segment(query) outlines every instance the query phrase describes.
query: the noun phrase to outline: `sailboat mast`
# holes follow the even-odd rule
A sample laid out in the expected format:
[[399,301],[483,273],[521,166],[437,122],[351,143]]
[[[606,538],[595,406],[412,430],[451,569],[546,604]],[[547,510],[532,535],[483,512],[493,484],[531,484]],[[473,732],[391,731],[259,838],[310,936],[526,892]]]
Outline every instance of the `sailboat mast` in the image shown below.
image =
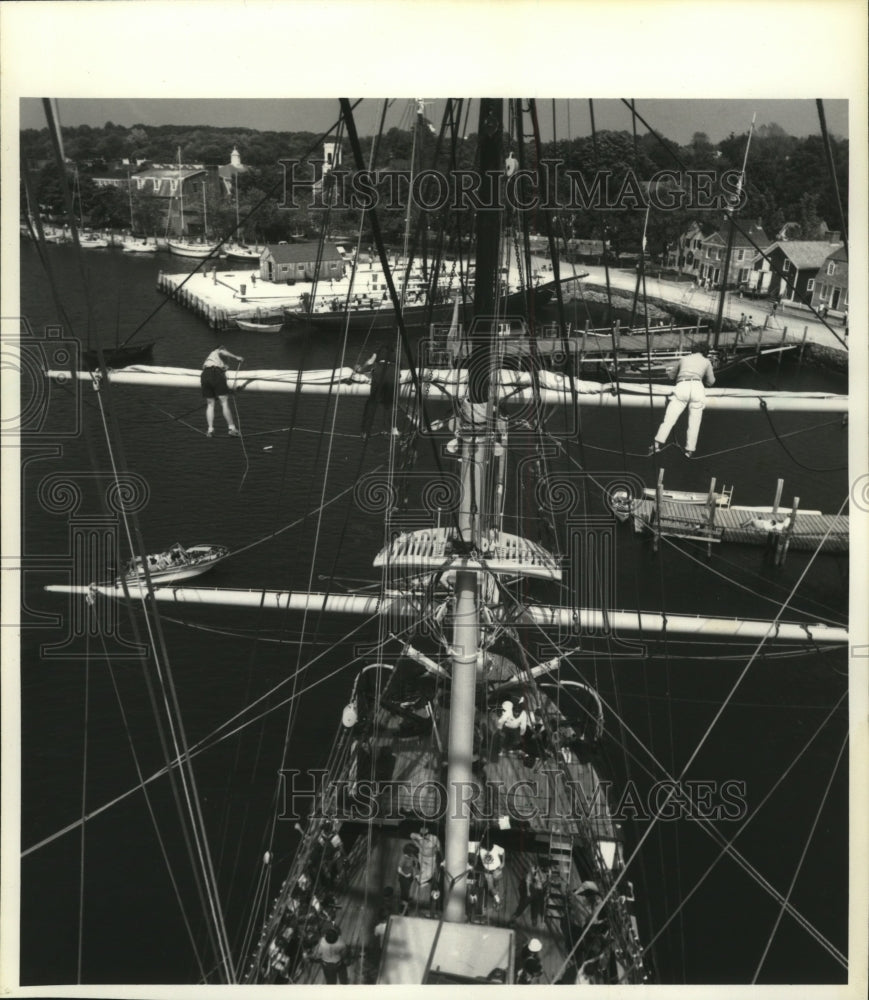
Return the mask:
[[207,200],[206,196],[207,180],[207,171],[203,180],[202,190],[203,198],[203,239],[207,241]]
[[[445,832],[445,866],[448,886],[443,919],[452,923],[466,922],[468,848],[470,837],[470,792],[474,783],[472,771],[475,699],[477,678],[477,656],[480,645],[480,582],[477,572],[462,570],[456,572],[447,784],[447,814]],[[468,396],[461,413],[462,461],[462,500],[459,513],[460,538],[454,542],[469,551],[479,548],[481,516],[486,510],[484,460],[487,449],[485,435],[479,433],[481,426],[485,432],[490,382],[491,352],[487,345],[481,345],[480,356],[472,354]],[[498,221],[485,219],[493,213],[481,212],[479,216],[476,267],[475,313],[478,318],[492,315],[498,244]],[[501,167],[501,126],[503,102],[499,99],[483,99],[480,108],[480,169],[485,184],[497,183],[497,173]],[[475,371],[483,372],[484,378],[474,378]]]
[[179,235],[183,240],[184,232],[184,214],[183,191],[183,181],[181,165],[181,151],[179,146],[178,148],[178,179],[179,187],[180,209],[180,222]]
[[753,116],[747,140],[742,168],[739,179],[736,203],[727,210],[729,227],[722,276],[721,289],[715,326],[713,348],[717,351],[722,330],[724,304],[727,291],[727,283],[733,246],[735,231],[734,215],[737,210],[744,182],[748,156],[753,130],[755,125],[756,115]]
[[130,210],[131,230],[131,235],[133,235],[135,230],[133,208],[131,181],[130,171],[128,169],[128,197]]

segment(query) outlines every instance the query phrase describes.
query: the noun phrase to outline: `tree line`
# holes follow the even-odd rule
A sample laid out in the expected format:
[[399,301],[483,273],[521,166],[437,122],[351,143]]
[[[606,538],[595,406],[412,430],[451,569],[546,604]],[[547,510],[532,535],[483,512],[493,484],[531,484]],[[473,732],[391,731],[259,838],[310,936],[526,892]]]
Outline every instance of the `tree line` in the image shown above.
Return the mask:
[[[276,240],[299,234],[316,237],[328,213],[331,228],[350,232],[364,220],[358,208],[337,208],[330,212],[311,207],[310,198],[300,197],[297,211],[282,207],[284,173],[279,161],[322,157],[319,137],[313,132],[283,132],[214,126],[136,125],[129,128],[107,122],[101,129],[85,125],[63,128],[64,151],[78,166],[79,206],[93,226],[130,227],[131,195],[124,187],[96,187],[91,178],[127,159],[134,173],[143,164],[176,162],[180,147],[182,160],[212,168],[229,163],[232,147],[237,147],[248,170],[238,178],[239,215],[246,220],[238,235],[249,240]],[[684,207],[646,212],[644,205],[621,204],[617,210],[571,205],[568,172],[575,171],[590,182],[604,172],[617,188],[629,176],[646,181],[662,171],[703,171],[717,176],[742,169],[748,134],[732,134],[716,144],[700,131],[686,145],[649,134],[604,130],[590,136],[544,143],[537,154],[531,142],[513,151],[523,166],[532,170],[539,160],[560,161],[561,171],[551,203],[566,206],[552,215],[555,237],[565,243],[569,238],[606,239],[616,252],[638,252],[645,234],[648,253],[663,257],[694,219],[710,232],[724,223],[721,208]],[[840,230],[838,205],[821,136],[793,137],[775,124],[760,127],[752,137],[745,178],[742,220],[758,220],[771,239],[788,222],[791,239],[818,239],[824,228]],[[47,129],[21,130],[21,156],[31,172],[38,202],[49,213],[63,212],[63,202]],[[417,166],[445,171],[474,169],[476,135],[452,142],[423,127],[416,136]],[[393,127],[378,138],[375,163],[378,170],[410,171],[414,137],[410,130]],[[447,209],[421,213],[414,226],[426,235],[445,226],[450,243],[473,236],[472,213]],[[217,184],[210,186],[209,219],[216,233],[224,235],[235,230],[235,198],[221,198]],[[848,140],[832,138],[832,156],[845,219],[848,211]],[[133,228],[153,233],[159,212],[152,199],[132,192]],[[389,239],[400,240],[406,223],[402,211],[381,213],[381,223]],[[529,210],[531,229],[546,232],[546,213],[538,208]],[[364,161],[369,162],[373,137],[360,139]],[[346,139],[342,144],[344,167],[353,161]]]

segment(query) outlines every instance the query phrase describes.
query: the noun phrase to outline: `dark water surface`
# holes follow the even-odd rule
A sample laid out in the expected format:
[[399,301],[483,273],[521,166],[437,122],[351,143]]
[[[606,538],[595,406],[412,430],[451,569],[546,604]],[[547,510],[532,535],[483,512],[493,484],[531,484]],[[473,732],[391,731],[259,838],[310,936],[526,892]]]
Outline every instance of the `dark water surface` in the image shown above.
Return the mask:
[[[70,636],[71,601],[41,588],[84,572],[75,541],[101,516],[114,462],[144,483],[138,523],[148,551],[209,540],[241,550],[294,521],[387,460],[387,438],[373,438],[363,456],[358,431],[362,400],[342,401],[332,438],[320,433],[333,414],[324,398],[254,395],[238,398],[244,442],[228,439],[220,415],[216,439],[205,439],[203,405],[195,392],[114,387],[107,402],[124,450],[108,451],[96,392],[82,384],[50,391],[45,432],[31,443],[23,473],[23,553],[33,559],[24,579],[25,623],[22,645],[22,844],[25,849],[81,818],[84,767],[86,812],[135,786],[162,766],[162,754],[140,661],[129,654],[135,631],[123,608],[117,609],[120,636]],[[275,852],[275,877],[252,920],[258,924],[276,891],[295,840],[291,822],[270,823],[284,741],[289,738],[287,766],[303,769],[321,764],[338,728],[354,673],[348,620],[307,621],[304,647],[299,615],[161,605],[162,639],[191,747],[261,696],[263,708],[287,698],[299,667],[298,689],[319,681],[290,720],[283,707],[195,756],[195,776],[233,946],[240,949],[266,850]],[[194,983],[201,978],[144,796],[138,791],[78,828],[25,856],[21,871],[21,980],[30,985],[76,982],[81,923],[82,983]],[[778,916],[779,904],[732,860],[724,858],[691,894],[721,849],[694,819],[657,823],[632,870],[643,942],[651,941],[657,977],[661,982],[750,983]],[[573,663],[607,703],[607,765],[616,789],[635,786],[641,798],[663,771],[680,772],[754,652],[754,644],[689,645],[672,637],[645,643],[645,655],[608,655],[601,643]],[[792,905],[841,951],[847,947],[848,847],[847,755],[835,766],[848,726],[844,701],[735,843],[746,863],[786,895],[818,813],[819,820],[790,895]],[[745,676],[687,773],[690,780],[743,782],[749,813],[754,811],[848,689],[845,653],[820,649],[788,654],[769,644]],[[759,414],[709,414],[704,417],[698,460],[665,453],[667,486],[705,490],[711,476],[734,489],[734,503],[772,504],[776,478],[785,478],[784,502],[835,513],[847,494],[847,430],[826,414],[773,415],[791,458]],[[654,557],[648,543],[618,526],[612,601],[616,607],[772,619],[811,560],[810,553],[791,552],[784,567],[771,567],[760,548],[725,546],[707,562],[704,551],[682,542]],[[376,580],[370,561],[383,540],[382,518],[360,512],[350,495],[315,517],[226,561],[202,580],[205,586],[325,589],[319,575]],[[245,368],[330,367],[337,362],[340,336],[293,327],[278,336],[215,331],[171,302],[158,311],[136,339],[157,340],[155,363],[196,368],[219,341],[245,358]],[[91,297],[90,328],[110,343],[136,329],[161,302],[155,290],[157,268],[171,266],[165,254],[150,261],[98,250],[83,261]],[[583,411],[581,446],[575,439],[551,467],[578,477],[575,461],[602,482],[632,472],[651,485],[656,472],[644,454],[658,420],[643,411]],[[771,983],[843,982],[845,971],[788,915],[784,915],[757,981]],[[810,568],[782,619],[843,622],[847,619],[848,560],[822,555]],[[149,785],[153,812],[199,947],[205,943],[203,924],[168,781],[163,777]],[[733,385],[847,391],[842,377],[784,364],[730,379]],[[33,247],[22,245],[22,310],[37,334],[58,319]],[[48,250],[75,334],[86,340],[88,310],[75,257],[63,247]],[[648,828],[648,819],[624,809],[628,852]],[[579,476],[586,512],[604,515],[597,487]],[[371,352],[372,343],[355,334],[346,348],[349,365]],[[533,532],[535,507],[532,495],[521,495],[515,512]],[[135,614],[141,639],[161,646]],[[432,460],[422,455],[416,471],[431,477]],[[728,840],[740,825],[721,821],[718,828]],[[88,573],[110,575],[98,554]],[[69,504],[69,482],[82,494],[77,506]],[[661,928],[690,894],[679,916]]]

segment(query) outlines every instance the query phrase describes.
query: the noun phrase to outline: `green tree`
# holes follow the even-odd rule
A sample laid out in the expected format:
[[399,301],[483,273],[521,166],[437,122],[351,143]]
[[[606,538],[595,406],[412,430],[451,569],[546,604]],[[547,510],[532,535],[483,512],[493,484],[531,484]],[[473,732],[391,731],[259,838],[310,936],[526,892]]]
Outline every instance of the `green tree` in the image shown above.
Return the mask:
[[126,228],[129,224],[129,207],[126,192],[115,186],[97,187],[88,193],[87,200],[83,199],[84,206],[91,225],[101,228]]

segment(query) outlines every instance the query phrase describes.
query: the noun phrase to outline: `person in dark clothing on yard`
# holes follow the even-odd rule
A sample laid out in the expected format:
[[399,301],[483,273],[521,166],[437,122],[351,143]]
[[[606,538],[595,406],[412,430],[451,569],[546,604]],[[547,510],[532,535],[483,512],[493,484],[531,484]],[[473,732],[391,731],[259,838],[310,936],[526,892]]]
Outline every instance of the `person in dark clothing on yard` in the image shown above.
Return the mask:
[[239,437],[239,432],[233,420],[228,401],[229,390],[226,378],[227,360],[236,361],[239,365],[245,360],[221,346],[212,351],[205,360],[201,374],[201,389],[206,401],[207,437],[212,437],[214,432],[215,398],[219,401],[231,436]]
[[[389,415],[387,419],[392,423],[392,413],[395,400],[397,374],[396,369],[395,349],[391,343],[383,342],[365,363],[355,368],[356,373],[371,369],[371,387],[362,418],[362,432],[365,437],[370,435],[378,405],[382,407]],[[392,430],[393,435],[400,435],[399,429],[393,425]]]

